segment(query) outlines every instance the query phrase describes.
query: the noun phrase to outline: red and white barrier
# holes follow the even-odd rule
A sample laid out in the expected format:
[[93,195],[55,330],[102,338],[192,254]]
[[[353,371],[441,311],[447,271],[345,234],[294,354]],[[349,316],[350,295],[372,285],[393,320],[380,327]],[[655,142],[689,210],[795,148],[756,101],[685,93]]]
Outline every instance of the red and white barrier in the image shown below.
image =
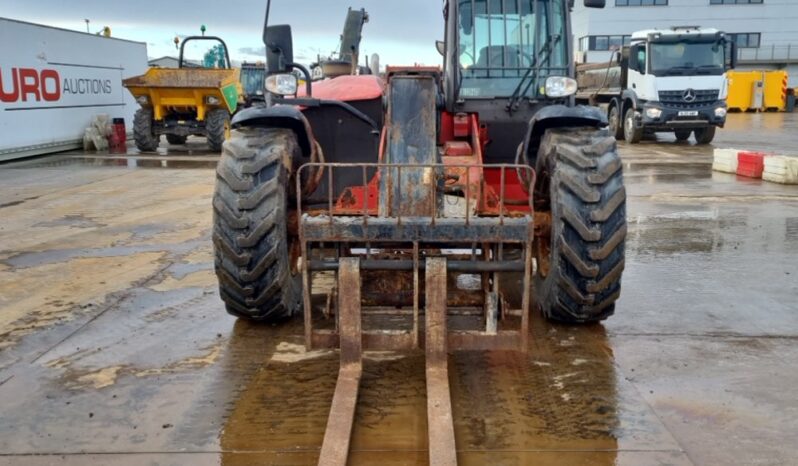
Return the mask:
[[714,158],[712,168],[715,171],[733,174],[737,173],[738,159],[738,154],[740,151],[736,149],[715,149],[714,154]]
[[748,151],[743,151],[738,153],[738,162],[737,175],[750,178],[761,179],[764,169],[764,160],[766,157],[765,153]]
[[765,157],[762,179],[766,181],[784,184],[798,184],[798,157],[775,156]]
[[790,156],[772,155],[754,151],[742,151],[734,149],[715,149],[712,168],[715,171],[733,174],[740,176],[768,181],[783,184],[798,184],[798,156]]

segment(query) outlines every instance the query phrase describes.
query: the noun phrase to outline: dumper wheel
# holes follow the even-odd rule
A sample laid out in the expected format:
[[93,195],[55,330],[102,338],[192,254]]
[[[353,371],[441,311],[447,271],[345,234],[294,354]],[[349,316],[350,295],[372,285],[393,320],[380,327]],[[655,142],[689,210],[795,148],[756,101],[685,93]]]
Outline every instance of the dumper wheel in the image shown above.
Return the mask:
[[215,268],[220,287],[220,294],[229,313],[239,317],[262,322],[276,322],[284,320],[298,312],[301,295],[300,275],[297,270],[295,248],[287,229],[287,214],[291,159],[300,151],[293,131],[283,129],[241,128],[232,131],[231,138],[224,143],[222,155],[217,167],[216,186],[213,200],[214,214],[213,238],[215,257]]
[[694,130],[695,137],[698,145],[703,145],[710,144],[713,140],[715,136],[716,132],[716,126],[707,126],[709,127]]
[[624,187],[621,160],[617,152],[615,139],[608,131],[591,128],[559,128],[546,130],[537,159],[538,182],[536,188],[536,207],[551,214],[550,228],[543,228],[536,239],[537,272],[535,278],[535,301],[547,318],[566,323],[586,323],[600,321],[612,315],[620,293],[621,277],[625,265],[626,209],[626,192]]
[[187,138],[188,137],[179,135],[171,134],[167,134],[166,137],[168,143],[172,145],[181,145],[186,143]]
[[160,137],[154,134],[152,127],[153,113],[151,109],[140,108],[136,112],[134,118],[134,137],[137,148],[143,152],[149,152],[156,151],[158,147]]
[[223,109],[216,109],[209,112],[206,117],[206,124],[207,140],[211,150],[215,152],[221,151],[226,136],[230,118],[229,113]]

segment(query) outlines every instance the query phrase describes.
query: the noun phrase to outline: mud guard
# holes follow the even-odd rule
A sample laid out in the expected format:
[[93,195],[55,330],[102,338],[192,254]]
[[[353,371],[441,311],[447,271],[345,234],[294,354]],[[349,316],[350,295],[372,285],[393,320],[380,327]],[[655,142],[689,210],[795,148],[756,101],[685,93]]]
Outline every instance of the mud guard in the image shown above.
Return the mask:
[[608,126],[607,114],[597,107],[585,106],[579,106],[552,105],[543,108],[530,120],[526,136],[524,140],[524,153],[530,166],[535,167],[539,147],[546,130],[550,128],[575,127],[592,127],[599,128]]
[[278,105],[269,107],[253,107],[242,110],[233,117],[231,124],[233,128],[244,127],[281,128],[292,130],[296,135],[303,157],[311,158],[316,149],[315,139],[309,122],[298,107],[287,105]]

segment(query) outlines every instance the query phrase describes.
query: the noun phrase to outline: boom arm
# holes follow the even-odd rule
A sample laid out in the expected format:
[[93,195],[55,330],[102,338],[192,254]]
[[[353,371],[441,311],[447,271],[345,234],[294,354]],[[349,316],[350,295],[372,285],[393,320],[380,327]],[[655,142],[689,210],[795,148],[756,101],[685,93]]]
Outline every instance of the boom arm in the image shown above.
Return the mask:
[[370,19],[365,9],[353,10],[349,8],[344,27],[343,33],[341,37],[341,44],[339,54],[339,59],[353,63],[358,64],[360,43],[362,38],[362,33],[363,25]]

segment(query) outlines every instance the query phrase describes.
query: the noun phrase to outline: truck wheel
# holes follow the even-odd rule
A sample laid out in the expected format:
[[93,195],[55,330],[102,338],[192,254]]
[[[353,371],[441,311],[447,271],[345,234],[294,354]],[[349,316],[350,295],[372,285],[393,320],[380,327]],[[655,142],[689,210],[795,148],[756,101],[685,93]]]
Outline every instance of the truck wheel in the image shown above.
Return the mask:
[[618,140],[624,139],[624,126],[622,123],[621,113],[620,109],[618,105],[612,105],[609,110],[608,115],[609,128],[610,134],[614,136]]
[[622,167],[615,140],[608,131],[591,128],[560,128],[547,130],[540,148],[537,166],[540,178],[536,188],[536,195],[541,201],[537,207],[551,212],[550,230],[536,238],[537,272],[534,279],[535,301],[548,319],[567,323],[587,323],[601,321],[613,314],[616,301],[620,295],[621,279],[625,264],[626,212],[626,193],[623,180]]
[[215,258],[215,269],[220,286],[220,294],[228,312],[238,317],[261,322],[276,322],[284,320],[298,312],[301,298],[301,280],[297,270],[292,238],[288,234],[287,223],[288,191],[290,187],[290,174],[287,168],[300,149],[293,131],[284,129],[242,128],[232,131],[231,139],[224,143],[222,155],[217,167],[216,186],[213,199],[214,215],[213,239]]
[[644,130],[641,128],[637,128],[634,118],[635,112],[633,108],[628,108],[625,114],[624,121],[624,138],[628,143],[633,144],[639,143],[642,139]]
[[692,133],[692,131],[690,130],[675,130],[674,132],[677,141],[682,142],[687,141]]
[[136,146],[141,152],[152,152],[157,150],[159,143],[159,136],[155,135],[152,128],[153,114],[153,110],[141,108],[136,111],[134,118],[134,138]]
[[716,126],[710,126],[708,127],[694,130],[695,137],[698,145],[703,145],[710,144],[713,140],[715,136],[716,132]]
[[187,137],[173,134],[167,134],[166,137],[168,143],[172,145],[181,145],[186,143]]
[[208,145],[213,152],[220,152],[225,139],[230,118],[229,113],[223,109],[216,109],[209,112],[206,117],[206,128]]

